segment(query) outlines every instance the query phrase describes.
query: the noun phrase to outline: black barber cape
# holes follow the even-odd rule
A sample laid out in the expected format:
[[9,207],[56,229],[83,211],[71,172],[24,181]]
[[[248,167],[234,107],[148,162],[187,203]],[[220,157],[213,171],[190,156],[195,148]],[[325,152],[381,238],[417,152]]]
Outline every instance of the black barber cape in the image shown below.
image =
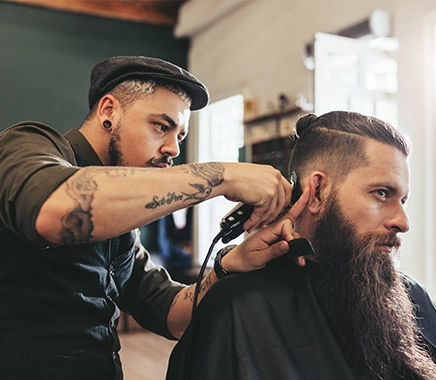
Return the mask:
[[[264,269],[246,274],[234,274],[223,279],[213,285],[196,310],[193,321],[171,354],[166,380],[346,380],[360,379],[354,372],[343,355],[322,309],[322,299],[316,276],[316,264],[309,264],[303,268],[297,267],[292,259],[286,255],[268,264]],[[417,315],[422,335],[436,354],[436,308],[423,288],[410,277],[405,276],[405,280],[409,287],[412,300],[417,306]]]

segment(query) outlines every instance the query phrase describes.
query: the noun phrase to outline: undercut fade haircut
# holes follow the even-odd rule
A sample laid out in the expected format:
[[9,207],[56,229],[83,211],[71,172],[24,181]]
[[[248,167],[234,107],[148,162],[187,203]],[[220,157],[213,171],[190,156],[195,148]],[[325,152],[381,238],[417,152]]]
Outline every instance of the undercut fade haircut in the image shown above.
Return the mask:
[[[160,86],[165,88],[177,95],[190,106],[191,102],[191,98],[184,89],[172,83],[165,81],[146,80],[134,79],[130,79],[119,84],[108,93],[115,97],[120,103],[123,109],[126,110],[138,99],[152,95],[155,91],[156,87]],[[88,121],[92,115],[93,115],[98,104],[98,101],[89,113],[87,117]]]
[[342,182],[353,169],[364,166],[368,161],[365,151],[366,142],[370,139],[395,147],[407,157],[410,153],[411,146],[408,137],[402,132],[391,125],[377,118],[354,112],[342,111],[334,111],[318,116],[312,114],[306,115],[298,120],[293,138],[295,141],[289,163],[289,173],[294,170],[301,179],[314,170],[322,170],[331,175],[336,182]]

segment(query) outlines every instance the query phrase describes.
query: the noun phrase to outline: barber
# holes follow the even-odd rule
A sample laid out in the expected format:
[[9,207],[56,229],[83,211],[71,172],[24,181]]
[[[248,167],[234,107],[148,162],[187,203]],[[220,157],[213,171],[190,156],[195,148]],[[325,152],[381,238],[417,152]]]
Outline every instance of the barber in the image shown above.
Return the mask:
[[[92,71],[89,93],[89,112],[80,129],[71,129],[64,136],[48,125],[32,121],[21,122],[0,133],[0,303],[0,379],[122,379],[122,372],[118,352],[120,347],[116,329],[120,309],[132,315],[144,328],[171,339],[180,337],[190,320],[194,289],[171,280],[167,272],[153,263],[139,239],[138,228],[175,211],[218,196],[253,205],[255,210],[243,228],[250,232],[272,222],[290,201],[292,187],[278,171],[269,166],[242,163],[199,163],[172,167],[173,159],[179,155],[179,145],[187,136],[190,113],[206,106],[209,100],[207,88],[190,73],[166,61],[140,56],[112,57],[96,65]],[[288,251],[286,240],[293,238],[291,221],[281,221],[268,239],[251,252],[230,253],[223,258],[221,268],[227,272],[244,272],[261,268],[270,260]],[[218,278],[213,271],[203,279],[199,300]]]

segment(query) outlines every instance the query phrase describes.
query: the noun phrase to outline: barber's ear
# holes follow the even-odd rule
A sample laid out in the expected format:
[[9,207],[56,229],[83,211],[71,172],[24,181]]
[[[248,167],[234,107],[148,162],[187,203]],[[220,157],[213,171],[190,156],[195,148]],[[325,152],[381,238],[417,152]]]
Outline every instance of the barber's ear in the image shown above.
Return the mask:
[[116,102],[115,98],[111,95],[105,94],[101,99],[98,104],[98,115],[102,120],[109,119],[113,118],[114,107]]
[[325,202],[328,188],[327,183],[327,177],[325,173],[318,171],[312,173],[309,177],[308,186],[310,190],[310,195],[308,204],[307,208],[311,213],[316,214],[320,212],[324,203]]

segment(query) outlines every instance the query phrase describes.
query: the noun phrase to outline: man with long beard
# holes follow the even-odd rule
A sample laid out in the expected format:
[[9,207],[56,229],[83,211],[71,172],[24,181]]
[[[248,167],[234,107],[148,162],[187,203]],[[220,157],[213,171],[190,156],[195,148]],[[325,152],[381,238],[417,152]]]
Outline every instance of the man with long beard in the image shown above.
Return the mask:
[[[294,238],[306,238],[312,242],[314,254],[294,261],[292,247],[288,255],[275,260],[259,271],[228,276],[212,287],[197,309],[193,322],[172,353],[167,379],[245,379],[249,380],[272,379],[276,380],[295,379],[333,380],[346,379],[427,379],[436,379],[436,308],[421,285],[398,270],[400,234],[410,229],[404,207],[409,189],[409,171],[407,158],[410,148],[405,136],[388,124],[374,118],[355,113],[336,111],[321,116],[309,115],[297,121],[296,140],[290,159],[290,171],[297,173],[304,196],[309,200],[294,226]],[[232,250],[244,249],[254,243],[250,237]]]

